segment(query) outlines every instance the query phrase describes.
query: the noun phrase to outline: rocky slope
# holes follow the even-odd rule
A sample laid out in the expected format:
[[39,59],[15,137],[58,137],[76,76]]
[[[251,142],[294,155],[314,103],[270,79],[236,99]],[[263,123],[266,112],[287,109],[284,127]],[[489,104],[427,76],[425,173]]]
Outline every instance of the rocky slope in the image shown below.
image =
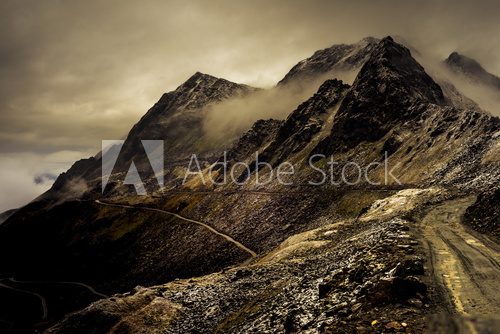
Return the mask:
[[[259,159],[260,163],[268,163],[274,168],[292,156],[302,151],[322,129],[326,127],[328,121],[328,117],[331,117],[332,110],[340,101],[349,87],[341,81],[335,79],[325,81],[314,95],[306,101],[299,105],[296,110],[292,111],[285,121],[279,127],[268,143],[252,149],[252,154],[256,151],[260,150]],[[256,161],[251,161],[249,172],[251,173],[257,170]],[[239,178],[241,180],[251,176],[244,172]]]
[[[337,332],[340,327],[342,331],[365,333],[381,330],[385,332],[405,331],[412,332],[421,330],[424,322],[422,309],[427,301],[427,289],[421,278],[424,272],[423,261],[415,252],[417,243],[406,220],[394,219],[382,222],[359,224],[348,221],[332,223],[288,239],[275,250],[251,265],[226,271],[197,279],[177,281],[166,285],[147,288],[138,287],[129,294],[117,296],[94,304],[82,311],[69,317],[48,332],[92,333],[97,329],[104,332],[167,333],[195,332],[200,333],[291,332]],[[385,310],[383,315],[376,311],[377,307]]]
[[383,137],[390,129],[394,128],[395,122],[402,123],[409,121],[420,115],[415,107],[423,103],[439,105],[443,104],[444,98],[440,87],[426,74],[424,70],[412,57],[409,50],[396,43],[390,38],[385,38],[376,47],[358,75],[351,89],[344,100],[335,118],[331,136],[317,149],[328,154],[332,152],[332,147],[337,146],[340,150],[352,148],[364,141],[375,141]]
[[491,189],[480,194],[474,204],[468,208],[465,214],[465,222],[475,230],[488,235],[495,239],[496,242],[500,241],[500,208],[498,204],[500,201],[500,188],[495,189]]
[[318,77],[322,77],[326,74],[333,72],[353,71],[359,69],[369,57],[373,49],[378,44],[378,39],[370,37],[368,37],[355,44],[344,44],[334,45],[329,48],[317,51],[310,57],[301,61],[292,68],[278,84],[282,86],[302,81],[313,80]]

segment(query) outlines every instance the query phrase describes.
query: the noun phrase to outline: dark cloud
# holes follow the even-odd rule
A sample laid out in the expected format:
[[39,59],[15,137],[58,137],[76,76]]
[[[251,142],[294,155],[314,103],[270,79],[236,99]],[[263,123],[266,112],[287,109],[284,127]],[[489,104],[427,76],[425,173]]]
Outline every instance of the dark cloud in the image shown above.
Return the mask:
[[438,58],[443,58],[455,50],[477,59],[490,71],[500,74],[500,46],[498,13],[500,8],[498,1],[427,0],[415,2],[391,1],[252,1],[121,1],[3,0],[0,4],[0,152],[25,152],[50,154],[61,151],[97,152],[101,140],[122,138],[128,130],[164,91],[172,90],[196,71],[203,72],[256,86],[270,86],[283,77],[290,67],[316,50],[339,42],[355,42],[366,36],[399,35]]

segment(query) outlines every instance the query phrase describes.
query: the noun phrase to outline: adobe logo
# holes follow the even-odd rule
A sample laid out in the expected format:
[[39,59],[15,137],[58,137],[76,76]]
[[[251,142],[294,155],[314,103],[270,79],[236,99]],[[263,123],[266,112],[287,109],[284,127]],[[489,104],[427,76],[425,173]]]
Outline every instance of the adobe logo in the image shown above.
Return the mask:
[[[125,141],[123,140],[102,140],[102,169],[101,190],[103,194],[107,185]],[[160,187],[163,187],[164,183],[164,151],[163,149],[164,145],[162,140],[140,140],[146,154],[147,158]],[[131,161],[130,166],[122,181],[123,185],[133,185],[137,194],[140,195],[147,195],[146,189],[140,177],[139,172],[135,163]]]

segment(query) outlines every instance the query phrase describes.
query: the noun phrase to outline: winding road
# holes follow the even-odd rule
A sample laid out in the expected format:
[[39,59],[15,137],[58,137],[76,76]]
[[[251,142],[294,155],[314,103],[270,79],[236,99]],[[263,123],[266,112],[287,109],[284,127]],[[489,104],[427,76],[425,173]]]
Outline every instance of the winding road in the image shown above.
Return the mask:
[[81,282],[59,281],[20,281],[12,277],[7,279],[0,280],[0,287],[7,289],[12,290],[19,293],[26,294],[34,296],[39,299],[41,304],[42,312],[41,320],[47,320],[48,314],[48,310],[46,298],[42,295],[38,293],[28,290],[17,288],[12,287],[6,284],[2,283],[5,280],[7,280],[13,283],[24,284],[57,284],[74,285],[82,287],[88,290],[93,294],[102,298],[108,298],[108,296],[102,293],[98,292],[92,287],[86,284]]
[[120,204],[113,203],[103,202],[99,200],[95,200],[95,202],[101,205],[124,208],[129,209],[135,209],[158,212],[172,216],[184,221],[187,222],[199,225],[210,231],[210,232],[222,237],[226,240],[232,243],[237,247],[242,250],[248,253],[253,257],[257,256],[256,252],[253,251],[231,237],[223,233],[218,231],[212,227],[200,221],[195,220],[184,217],[176,213],[160,209],[141,206],[135,206]]
[[[461,333],[497,333],[500,326],[500,268],[500,256],[499,252],[474,234],[467,231],[461,223],[462,217],[467,207],[475,201],[474,197],[467,197],[443,203],[430,210],[423,220],[423,232],[431,257],[432,270],[436,284],[445,291],[452,305],[451,318],[455,322]],[[450,324],[441,324],[440,328],[449,328]]]
[[[15,278],[11,277],[12,278],[0,280],[0,288],[8,289],[16,292],[33,296],[39,299],[41,306],[42,313],[41,320],[47,320],[48,316],[48,310],[46,298],[40,294],[32,291],[15,288],[3,283],[3,281],[9,281],[13,283],[24,284],[62,284],[79,286],[86,289],[95,295],[101,298],[108,298],[108,296],[97,291],[91,286],[82,282],[70,281],[26,281],[16,280]],[[102,202],[96,199],[95,202],[101,205],[130,209],[154,211],[173,216],[183,221],[201,226],[206,229],[230,242],[240,249],[250,254],[252,258],[257,256],[256,253],[231,237],[202,222],[184,217],[176,213],[154,208],[138,206],[134,206],[119,204]]]
[[55,284],[74,285],[79,286],[84,288],[88,290],[93,294],[98,296],[102,298],[108,298],[109,296],[104,294],[97,291],[92,287],[91,286],[81,282],[67,281],[23,281],[17,280],[13,278],[9,278],[9,282],[10,281],[14,283],[29,284]]
[[6,289],[12,290],[19,293],[26,294],[34,296],[40,300],[42,309],[42,314],[41,318],[42,320],[46,320],[48,315],[48,311],[47,304],[45,297],[40,294],[30,291],[11,287],[5,284],[0,281],[0,287],[2,287]]

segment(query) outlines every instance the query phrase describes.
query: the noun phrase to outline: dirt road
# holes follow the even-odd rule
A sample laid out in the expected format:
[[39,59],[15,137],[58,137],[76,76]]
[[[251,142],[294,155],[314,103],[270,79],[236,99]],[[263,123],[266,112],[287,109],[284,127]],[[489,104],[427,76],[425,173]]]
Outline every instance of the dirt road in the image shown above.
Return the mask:
[[48,311],[47,304],[45,297],[40,294],[31,291],[14,288],[10,286],[0,282],[0,287],[3,288],[11,290],[22,294],[26,294],[31,295],[35,297],[40,300],[42,312],[41,317],[42,320],[46,320],[48,315]]
[[14,283],[29,284],[55,284],[74,285],[79,286],[84,288],[88,290],[93,294],[102,298],[106,298],[110,297],[106,295],[97,291],[91,286],[82,282],[64,281],[23,281],[17,280],[13,277],[8,280]]
[[430,210],[423,220],[423,232],[431,257],[433,275],[437,285],[442,289],[450,300],[451,308],[447,319],[441,318],[441,322],[454,322],[454,324],[446,323],[437,324],[431,331],[446,332],[455,331],[461,333],[500,333],[500,255],[497,249],[465,229],[461,222],[462,217],[467,207],[474,203],[474,197],[468,197],[445,202]]
[[154,208],[138,206],[134,206],[104,202],[97,200],[95,202],[101,205],[105,205],[130,209],[143,210],[159,212],[165,214],[170,215],[187,222],[196,224],[201,226],[213,233],[222,237],[228,241],[234,244],[235,246],[248,253],[253,257],[255,257],[258,255],[256,253],[242,244],[231,237],[223,233],[218,231],[212,227],[202,222],[184,217],[176,213],[164,210]]

